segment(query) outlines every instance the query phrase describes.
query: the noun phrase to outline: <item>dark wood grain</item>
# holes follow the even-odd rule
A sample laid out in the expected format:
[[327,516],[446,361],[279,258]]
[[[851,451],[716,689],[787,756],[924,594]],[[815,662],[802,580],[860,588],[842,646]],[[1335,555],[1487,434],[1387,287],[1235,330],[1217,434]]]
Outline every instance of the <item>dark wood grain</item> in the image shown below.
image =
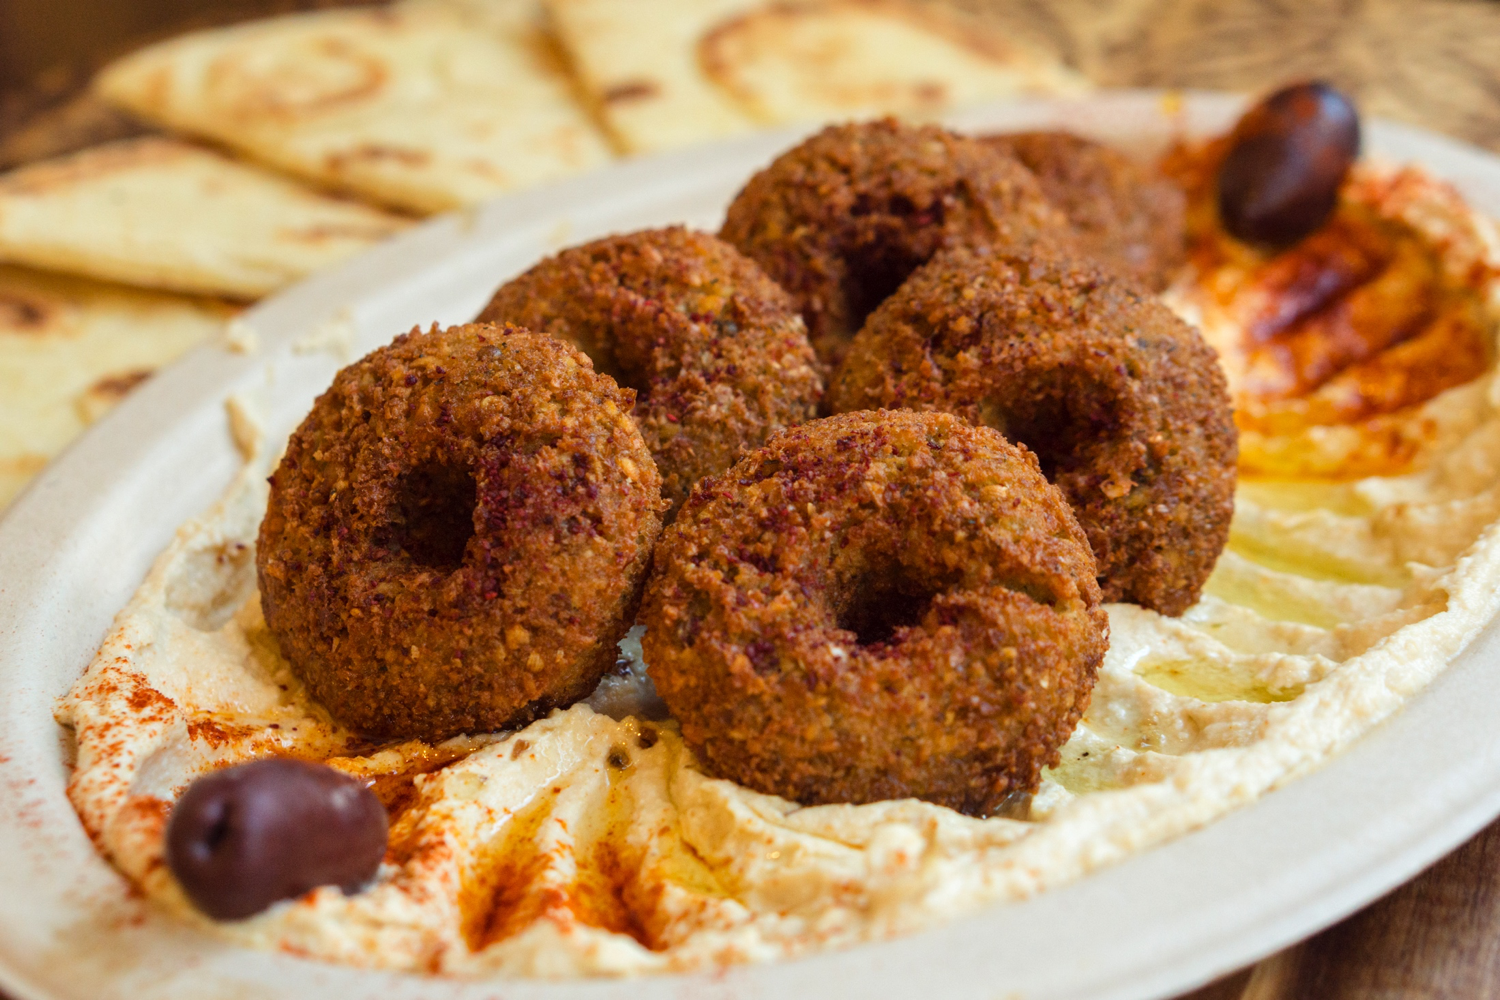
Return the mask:
[[1252,974],[1248,969],[1230,976],[1225,977],[1190,993],[1182,995],[1175,1000],[1242,1000],[1247,985]]

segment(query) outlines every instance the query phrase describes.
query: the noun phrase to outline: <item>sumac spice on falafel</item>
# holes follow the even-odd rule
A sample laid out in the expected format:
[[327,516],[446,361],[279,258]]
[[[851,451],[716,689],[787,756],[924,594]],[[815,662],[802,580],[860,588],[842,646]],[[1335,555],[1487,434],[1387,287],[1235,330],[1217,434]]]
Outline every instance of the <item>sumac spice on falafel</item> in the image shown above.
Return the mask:
[[634,394],[594,371],[588,358],[560,340],[511,327],[470,325],[405,334],[340,372],[292,437],[274,476],[256,553],[265,620],[293,669],[335,718],[369,738],[430,740],[515,725],[587,695],[616,656],[616,643],[632,622],[663,509],[655,465],[629,414]]
[[1174,616],[1195,603],[1227,540],[1233,505],[1237,441],[1225,379],[1214,353],[1197,331],[1132,282],[1112,276],[1093,262],[1040,248],[1019,252],[992,248],[949,250],[921,269],[869,319],[830,386],[829,405],[836,412],[891,407],[950,412],[997,430],[1037,452],[1044,471],[1071,502],[1094,550],[1105,600],[1132,602]]
[[830,127],[783,154],[749,181],[730,205],[720,235],[758,263],[789,292],[806,321],[813,347],[830,367],[837,364],[867,314],[898,287],[910,273],[943,247],[1000,241],[1024,245],[1038,238],[1069,239],[1067,220],[1045,198],[1034,176],[1016,160],[978,141],[935,126],[911,126],[889,119]]
[[1082,716],[1107,643],[1107,627],[1088,543],[1061,493],[1043,479],[1033,455],[988,430],[946,414],[885,411],[844,414],[785,431],[722,475],[702,480],[659,545],[642,615],[648,672],[706,770],[755,790],[811,804],[918,797],[978,816],[995,813],[1010,794],[1030,792]]
[[779,430],[815,416],[824,384],[801,319],[786,293],[738,250],[709,234],[671,227],[609,237],[560,252],[500,287],[479,317],[480,321],[507,322],[560,337],[591,356],[597,368],[638,393],[634,415],[661,474],[670,516],[700,477],[723,470]]

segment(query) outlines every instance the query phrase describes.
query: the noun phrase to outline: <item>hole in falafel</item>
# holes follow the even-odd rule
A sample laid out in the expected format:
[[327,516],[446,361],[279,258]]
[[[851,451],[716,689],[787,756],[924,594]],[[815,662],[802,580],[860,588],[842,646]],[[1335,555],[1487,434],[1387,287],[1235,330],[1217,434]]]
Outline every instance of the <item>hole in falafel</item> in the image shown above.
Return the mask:
[[636,413],[640,413],[643,405],[651,395],[652,385],[666,373],[655,371],[652,350],[656,345],[653,341],[644,352],[630,344],[622,344],[617,339],[617,331],[609,327],[599,329],[575,330],[565,339],[589,358],[596,373],[607,376],[622,388],[634,390]]
[[907,247],[892,242],[875,244],[852,256],[845,288],[853,318],[859,325],[888,298],[895,293],[911,274],[925,263],[924,258]]
[[853,319],[859,325],[883,302],[897,291],[912,273],[925,264],[942,245],[941,231],[946,213],[945,202],[956,194],[935,198],[921,207],[904,194],[897,194],[883,201],[865,196],[858,199],[850,215],[863,218],[864,238],[850,251],[845,289]]
[[873,573],[837,605],[836,622],[838,628],[855,633],[860,646],[868,646],[889,642],[897,629],[919,625],[937,592],[927,591],[901,579],[877,578]]
[[472,474],[465,468],[439,463],[427,463],[408,471],[399,482],[397,499],[402,525],[399,537],[401,546],[414,562],[424,567],[451,571],[461,565],[467,544],[474,533],[474,512],[477,500],[477,487]]
[[[1056,482],[1058,475],[1076,470],[1097,457],[1095,443],[1108,437],[1118,424],[1117,404],[1106,388],[1062,369],[1052,379],[1036,378],[1037,390],[1024,401],[1008,396],[1004,399],[988,398],[979,403],[977,423],[996,429],[1010,441],[1024,445],[1036,454],[1043,474],[1050,482]],[[1068,380],[1070,373],[1076,381],[1070,384]],[[1121,470],[1128,476],[1132,469]]]

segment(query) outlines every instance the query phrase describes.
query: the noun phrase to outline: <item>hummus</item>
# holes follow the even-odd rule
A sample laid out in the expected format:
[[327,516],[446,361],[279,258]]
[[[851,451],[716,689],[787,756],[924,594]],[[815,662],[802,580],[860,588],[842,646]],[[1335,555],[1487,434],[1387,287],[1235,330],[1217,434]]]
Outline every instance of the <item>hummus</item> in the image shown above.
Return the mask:
[[[367,746],[338,726],[302,691],[265,627],[254,587],[253,541],[265,503],[266,449],[254,442],[242,475],[221,503],[180,531],[118,619],[91,666],[59,706],[58,720],[76,732],[77,761],[68,791],[86,828],[109,859],[163,909],[240,943],[362,966],[462,975],[587,976],[686,970],[774,959],[901,934],[1064,883],[1199,826],[1315,766],[1392,713],[1431,680],[1500,609],[1500,378],[1491,371],[1379,419],[1421,438],[1403,470],[1353,480],[1242,481],[1231,540],[1198,604],[1177,620],[1129,605],[1110,605],[1111,644],[1089,711],[1029,804],[1010,815],[977,820],[919,800],[805,807],[704,775],[649,689],[634,639],[623,643],[621,665],[590,699],[515,732],[461,738],[438,745]],[[391,812],[390,850],[373,885],[353,897],[327,886],[240,922],[212,923],[192,909],[163,862],[163,831],[173,800],[195,775],[267,752],[313,757],[370,781]],[[1473,285],[1493,339],[1500,311],[1499,254],[1490,231],[1430,181],[1396,211],[1430,242],[1446,272]],[[1227,352],[1235,337],[1231,312],[1207,307],[1200,273],[1169,296]],[[1347,423],[1328,434],[1364,433]]]

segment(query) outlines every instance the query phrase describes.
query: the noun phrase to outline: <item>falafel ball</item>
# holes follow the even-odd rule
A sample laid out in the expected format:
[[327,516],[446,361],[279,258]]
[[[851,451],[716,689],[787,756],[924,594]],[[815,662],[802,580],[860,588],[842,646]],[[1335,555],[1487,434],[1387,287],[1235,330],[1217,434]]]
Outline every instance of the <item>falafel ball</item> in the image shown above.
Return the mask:
[[1086,539],[1062,494],[1044,480],[1033,455],[994,432],[946,414],[882,411],[844,414],[788,429],[722,475],[701,481],[658,547],[643,609],[645,660],[657,690],[681,725],[684,739],[708,771],[756,790],[811,804],[917,797],[975,815],[995,814],[1011,794],[1031,792],[1084,712],[1107,644],[1107,624]]
[[911,126],[889,119],[829,127],[785,153],[751,179],[730,205],[720,235],[754,260],[791,295],[805,320],[814,349],[830,368],[837,365],[866,316],[917,268],[943,247],[1003,241],[1021,245],[1042,237],[1070,239],[1066,218],[1046,200],[1034,176],[1017,161],[975,140],[935,126]]
[[832,382],[828,404],[836,412],[892,407],[949,412],[997,430],[1037,452],[1045,475],[1068,497],[1093,547],[1105,600],[1133,602],[1168,615],[1179,615],[1196,601],[1227,540],[1232,509],[1238,441],[1226,385],[1215,353],[1191,327],[1133,282],[1110,275],[1094,262],[1040,248],[1019,252],[992,248],[948,250],[923,268],[871,316]]
[[746,450],[758,446],[778,430],[814,417],[823,393],[823,379],[800,317],[786,293],[739,251],[710,234],[672,227],[613,236],[563,251],[502,286],[479,317],[480,321],[513,323],[562,338],[592,357],[597,368],[638,393],[634,416],[657,463],[671,517],[700,477],[727,469]]
[[264,618],[295,672],[336,719],[371,739],[436,739],[517,725],[587,695],[616,657],[616,643],[633,622],[646,569],[660,529],[660,482],[653,460],[629,414],[634,394],[594,371],[588,358],[560,340],[511,327],[474,324],[405,334],[340,372],[292,437],[271,482],[270,501],[258,536],[257,565]]
[[1109,146],[1061,130],[991,135],[980,141],[1017,159],[1034,173],[1046,198],[1065,214],[1074,231],[1076,247],[1117,274],[1137,280],[1154,292],[1166,288],[1186,260],[1185,193],[1175,183]]

